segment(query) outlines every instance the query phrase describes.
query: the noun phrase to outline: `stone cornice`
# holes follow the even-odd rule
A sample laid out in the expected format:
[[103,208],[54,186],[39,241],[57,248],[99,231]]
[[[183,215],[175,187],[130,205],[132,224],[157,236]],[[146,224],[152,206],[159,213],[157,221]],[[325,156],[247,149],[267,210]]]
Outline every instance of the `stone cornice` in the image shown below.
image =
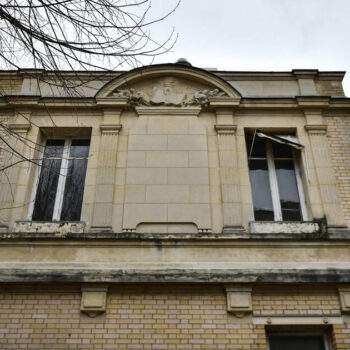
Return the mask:
[[23,283],[42,282],[64,282],[87,283],[99,282],[105,283],[126,282],[135,283],[146,282],[150,283],[155,282],[161,282],[166,283],[173,282],[196,283],[206,282],[215,283],[350,283],[350,274],[349,269],[345,268],[293,269],[226,269],[201,269],[181,268],[151,269],[145,268],[141,269],[121,269],[115,268],[111,269],[102,267],[98,269],[80,264],[78,268],[57,265],[53,268],[43,266],[39,268],[32,267],[24,268],[22,263],[15,267],[0,267],[0,282],[19,282]]
[[[310,112],[317,109],[322,110],[350,110],[350,98],[344,97],[314,96],[280,97],[257,97],[243,97],[242,99],[228,98],[226,97],[210,99],[210,107],[219,111],[225,109],[237,110],[262,109],[284,110],[289,109],[302,110]],[[3,96],[0,100],[0,108],[6,108],[13,107],[17,109],[26,108],[44,109],[48,107],[53,108],[67,109],[72,108],[92,108],[96,110],[119,109],[125,109],[129,108],[126,98],[118,98],[112,97],[95,99],[93,98],[55,98],[49,97],[41,98],[37,96]],[[175,108],[164,106],[160,107],[147,106],[135,108],[142,110],[145,114],[157,111],[162,115],[161,109],[174,111]],[[185,114],[191,109],[195,110],[197,106],[189,107],[175,107],[179,110],[173,114]]]
[[296,96],[296,100],[299,106],[303,108],[325,108],[329,106],[329,104],[331,97],[329,96]]
[[214,98],[209,98],[210,106],[210,107],[215,109],[224,108],[234,108],[238,106],[239,106],[241,98],[220,97],[212,97]]
[[81,244],[85,242],[108,240],[112,244],[122,244],[134,242],[139,242],[143,245],[145,242],[160,241],[166,243],[186,241],[187,242],[191,241],[198,245],[201,242],[210,242],[210,244],[223,244],[227,245],[230,241],[234,245],[241,245],[252,244],[256,241],[259,246],[264,242],[271,245],[277,244],[280,245],[285,240],[288,247],[292,244],[305,246],[309,244],[316,244],[321,245],[328,244],[332,241],[337,244],[344,244],[338,241],[343,241],[345,245],[350,245],[350,229],[341,227],[342,228],[332,228],[329,232],[323,233],[318,232],[306,233],[282,233],[278,234],[274,233],[248,233],[244,232],[240,233],[209,233],[167,234],[137,233],[91,232],[68,232],[63,235],[50,232],[0,232],[0,243],[22,240],[24,243],[28,240],[32,242],[33,238],[38,244],[47,240],[60,241],[78,241],[82,241]]
[[99,97],[101,98],[96,98],[96,102],[98,106],[104,107],[112,107],[127,108],[128,106],[128,99],[124,97]]
[[293,68],[292,73],[297,79],[313,79],[317,77],[319,73],[320,72],[316,69],[294,69]]

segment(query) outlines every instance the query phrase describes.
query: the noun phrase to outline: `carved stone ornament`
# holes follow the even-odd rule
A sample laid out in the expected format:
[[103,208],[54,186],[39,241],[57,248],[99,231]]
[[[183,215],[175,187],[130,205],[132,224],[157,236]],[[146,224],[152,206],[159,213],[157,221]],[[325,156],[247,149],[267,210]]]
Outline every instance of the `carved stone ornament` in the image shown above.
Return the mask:
[[238,318],[242,318],[246,315],[252,313],[252,299],[251,295],[252,291],[252,286],[236,285],[226,285],[225,287],[227,299],[227,311],[234,315]]
[[185,93],[175,93],[171,86],[166,86],[162,87],[157,87],[153,89],[151,98],[145,93],[132,88],[116,90],[110,96],[117,97],[127,98],[130,106],[167,106],[180,107],[198,105],[204,108],[208,107],[210,102],[208,98],[227,96],[226,93],[217,89],[206,89],[195,92],[194,94],[189,96]]
[[89,317],[93,318],[106,311],[106,297],[107,293],[108,285],[98,285],[96,286],[83,286],[81,289],[82,293],[81,302],[81,311],[88,315]]

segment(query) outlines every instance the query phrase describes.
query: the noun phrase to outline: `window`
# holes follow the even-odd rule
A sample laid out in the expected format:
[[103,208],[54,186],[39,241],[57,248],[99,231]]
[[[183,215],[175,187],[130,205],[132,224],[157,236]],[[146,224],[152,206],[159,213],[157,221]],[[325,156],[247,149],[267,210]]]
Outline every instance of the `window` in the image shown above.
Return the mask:
[[331,345],[330,338],[331,328],[329,327],[306,325],[283,325],[279,326],[274,326],[270,327],[268,326],[266,330],[269,350],[331,350]]
[[32,211],[32,221],[78,221],[80,220],[86,172],[90,141],[79,139],[56,139],[54,140],[47,140],[43,154],[37,186],[36,188],[34,205]]
[[247,145],[249,173],[252,191],[255,221],[301,221],[306,220],[306,211],[299,165],[297,159],[297,151],[288,144],[276,142],[268,138],[256,137],[247,140]]
[[286,336],[282,335],[275,335],[269,337],[269,350],[329,350],[326,346],[326,340],[324,335],[320,334],[321,335],[290,335]]

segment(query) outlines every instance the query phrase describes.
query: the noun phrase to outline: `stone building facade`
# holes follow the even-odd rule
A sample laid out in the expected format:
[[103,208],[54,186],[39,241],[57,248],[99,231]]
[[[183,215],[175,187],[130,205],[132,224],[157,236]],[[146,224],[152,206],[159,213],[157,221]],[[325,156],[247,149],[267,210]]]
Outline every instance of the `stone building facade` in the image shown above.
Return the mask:
[[[350,349],[350,99],[345,97],[342,87],[343,72],[320,72],[316,70],[294,70],[290,72],[238,72],[206,70],[179,63],[154,65],[123,72],[79,74],[85,83],[76,96],[70,96],[53,83],[52,72],[26,71],[0,71],[0,87],[3,95],[0,106],[1,136],[1,168],[9,167],[1,171],[0,212],[0,349],[150,349],[331,350]],[[69,72],[62,72],[68,80],[77,78]]]

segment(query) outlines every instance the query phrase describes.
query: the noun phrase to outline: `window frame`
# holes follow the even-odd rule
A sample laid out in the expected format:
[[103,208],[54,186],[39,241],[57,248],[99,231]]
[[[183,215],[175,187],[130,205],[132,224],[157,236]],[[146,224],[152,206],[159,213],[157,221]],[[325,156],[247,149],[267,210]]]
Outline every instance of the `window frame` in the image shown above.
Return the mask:
[[[269,182],[270,186],[272,203],[273,207],[274,217],[274,221],[281,222],[289,222],[283,220],[281,207],[276,168],[275,165],[275,159],[273,153],[272,140],[265,138],[264,139],[266,151],[266,158],[268,169]],[[304,191],[303,181],[302,180],[299,154],[297,154],[296,150],[289,146],[291,150],[295,176],[300,204],[301,217],[303,222],[308,220],[308,215],[305,198]],[[256,158],[254,157],[249,157],[249,152],[247,152],[248,156],[248,170],[250,171],[249,161]],[[282,157],[277,160],[284,160]],[[286,160],[290,160],[290,158],[284,158]],[[253,205],[254,208],[254,202]],[[254,218],[255,221],[255,215]]]
[[[271,332],[267,331],[266,336],[267,350],[271,350],[270,343],[270,337],[275,336],[285,337],[302,336],[308,336],[313,337],[322,336],[324,341],[325,349],[326,350],[332,350],[332,346],[330,337],[329,333],[325,330],[321,330],[317,329],[315,331],[309,330],[303,331],[299,330],[293,331],[294,330],[282,331],[275,331]],[[300,327],[297,328],[300,329]]]
[[[58,136],[54,138],[46,138],[44,139],[39,151],[40,153],[40,159],[37,166],[35,175],[35,179],[31,195],[29,208],[28,211],[28,221],[32,221],[32,218],[34,210],[36,197],[39,184],[42,166],[46,144],[48,140],[64,140],[63,153],[62,151],[61,163],[57,188],[53,213],[51,222],[59,222],[62,210],[64,197],[64,193],[68,170],[69,156],[71,145],[73,140],[91,140],[90,138],[84,137],[66,137],[64,136],[60,137]],[[89,159],[89,156],[85,158],[74,157],[74,159]],[[86,168],[85,180],[87,175],[87,170]],[[41,220],[35,220],[39,222]]]

